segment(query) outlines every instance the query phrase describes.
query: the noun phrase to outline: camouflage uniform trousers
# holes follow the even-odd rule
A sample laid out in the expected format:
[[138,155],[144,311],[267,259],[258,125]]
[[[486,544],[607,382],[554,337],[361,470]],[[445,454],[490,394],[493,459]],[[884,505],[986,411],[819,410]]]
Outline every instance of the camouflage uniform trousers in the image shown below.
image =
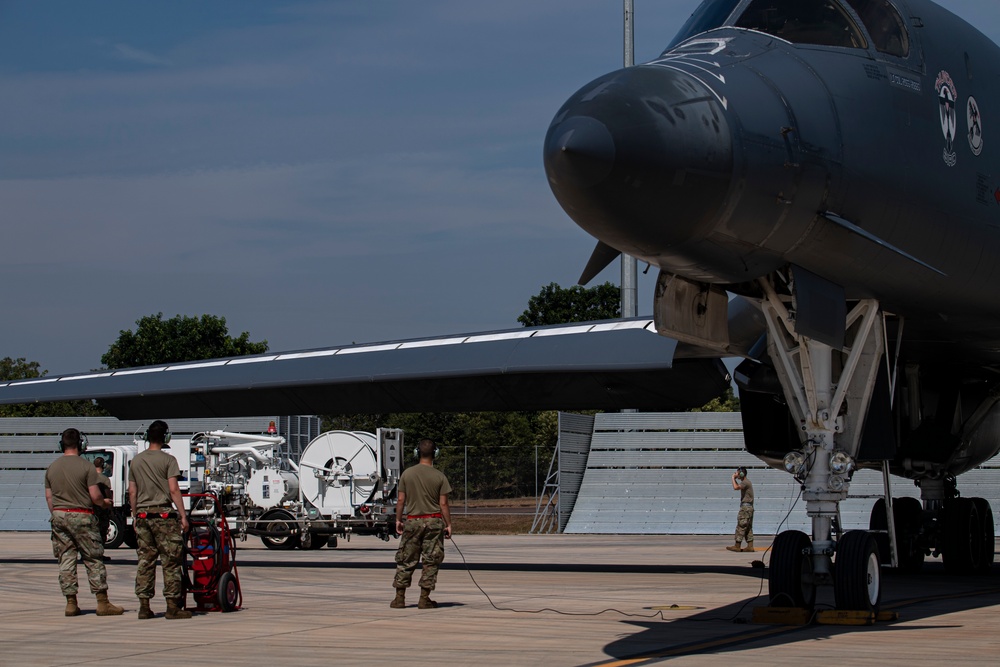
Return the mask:
[[78,594],[77,557],[79,552],[87,572],[91,594],[108,590],[106,569],[102,559],[104,553],[103,542],[99,534],[96,520],[93,514],[58,511],[52,512],[51,525],[51,538],[54,556],[59,562],[59,582],[63,595],[74,595]]
[[752,542],[754,538],[752,526],[753,522],[754,508],[752,504],[741,504],[738,515],[737,527],[735,533],[735,540],[737,544],[741,544],[744,539],[748,542]]
[[102,540],[106,541],[110,525],[111,513],[109,510],[95,510],[95,515],[97,519],[99,534]]
[[412,573],[422,558],[422,572],[419,584],[422,589],[435,590],[439,566],[444,561],[444,542],[445,524],[442,518],[432,517],[428,518],[409,519],[405,522],[400,544],[395,557],[397,567],[394,579],[394,589],[407,588],[411,585]]
[[183,596],[181,581],[183,574],[183,541],[180,520],[176,518],[158,518],[136,518],[135,523],[138,562],[135,585],[136,596],[141,599],[152,599],[155,594],[156,566],[157,557],[160,557],[163,573],[163,594],[166,599],[177,599]]

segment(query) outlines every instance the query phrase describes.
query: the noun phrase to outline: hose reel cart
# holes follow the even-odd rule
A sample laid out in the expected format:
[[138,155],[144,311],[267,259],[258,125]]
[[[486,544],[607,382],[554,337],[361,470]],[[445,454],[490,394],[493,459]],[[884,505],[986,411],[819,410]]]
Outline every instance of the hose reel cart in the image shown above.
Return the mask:
[[243,603],[236,561],[236,546],[232,534],[215,493],[198,494],[184,494],[190,499],[189,530],[185,540],[184,572],[182,582],[185,592],[185,603],[189,594],[193,595],[196,611],[216,611],[229,612],[239,609]]

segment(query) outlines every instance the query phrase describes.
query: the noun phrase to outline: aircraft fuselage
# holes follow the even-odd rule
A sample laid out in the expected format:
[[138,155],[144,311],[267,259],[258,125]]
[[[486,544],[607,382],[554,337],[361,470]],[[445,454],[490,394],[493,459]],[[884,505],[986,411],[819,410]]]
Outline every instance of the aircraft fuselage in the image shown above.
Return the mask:
[[[788,41],[779,35],[729,24],[689,37],[645,65],[610,73],[583,87],[559,110],[546,137],[545,160],[551,186],[559,202],[579,225],[603,242],[673,274],[734,289],[791,263],[844,287],[848,298],[876,298],[889,310],[918,323],[924,338],[967,338],[971,345],[1000,340],[1000,269],[994,259],[1000,252],[1000,144],[992,145],[987,121],[1000,106],[1000,89],[995,85],[1000,49],[973,27],[928,1],[897,2],[905,18],[906,56],[881,51],[845,2],[843,9],[855,35],[821,36],[814,41],[840,41],[839,45]],[[743,2],[733,12],[752,11]],[[801,30],[792,38],[809,39]]]

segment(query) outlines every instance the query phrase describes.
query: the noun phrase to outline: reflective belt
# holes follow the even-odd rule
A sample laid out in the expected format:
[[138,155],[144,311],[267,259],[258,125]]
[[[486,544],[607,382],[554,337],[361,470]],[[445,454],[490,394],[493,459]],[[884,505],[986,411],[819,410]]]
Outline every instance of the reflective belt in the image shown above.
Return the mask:
[[150,512],[152,511],[142,511],[137,513],[137,517],[143,519],[152,519],[159,518],[164,519],[175,518],[173,519],[179,518],[177,513],[172,511]]
[[94,510],[90,509],[76,508],[54,508],[54,511],[66,512],[77,513],[90,514],[94,514]]
[[443,515],[440,513],[432,513],[434,514],[414,515],[408,515],[407,519],[414,519],[435,518],[443,518]]

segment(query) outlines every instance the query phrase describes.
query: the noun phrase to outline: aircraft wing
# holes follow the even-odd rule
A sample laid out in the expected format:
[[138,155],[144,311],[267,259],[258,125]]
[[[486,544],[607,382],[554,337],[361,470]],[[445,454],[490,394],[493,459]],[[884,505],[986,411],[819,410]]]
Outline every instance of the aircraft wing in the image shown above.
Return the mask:
[[731,380],[720,359],[678,357],[679,342],[658,335],[652,320],[642,318],[358,345],[38,378],[31,380],[0,382],[0,405],[94,399],[118,418],[247,416],[269,414],[320,414],[366,412],[425,412],[563,409],[603,409],[678,410],[699,406],[725,391]]

